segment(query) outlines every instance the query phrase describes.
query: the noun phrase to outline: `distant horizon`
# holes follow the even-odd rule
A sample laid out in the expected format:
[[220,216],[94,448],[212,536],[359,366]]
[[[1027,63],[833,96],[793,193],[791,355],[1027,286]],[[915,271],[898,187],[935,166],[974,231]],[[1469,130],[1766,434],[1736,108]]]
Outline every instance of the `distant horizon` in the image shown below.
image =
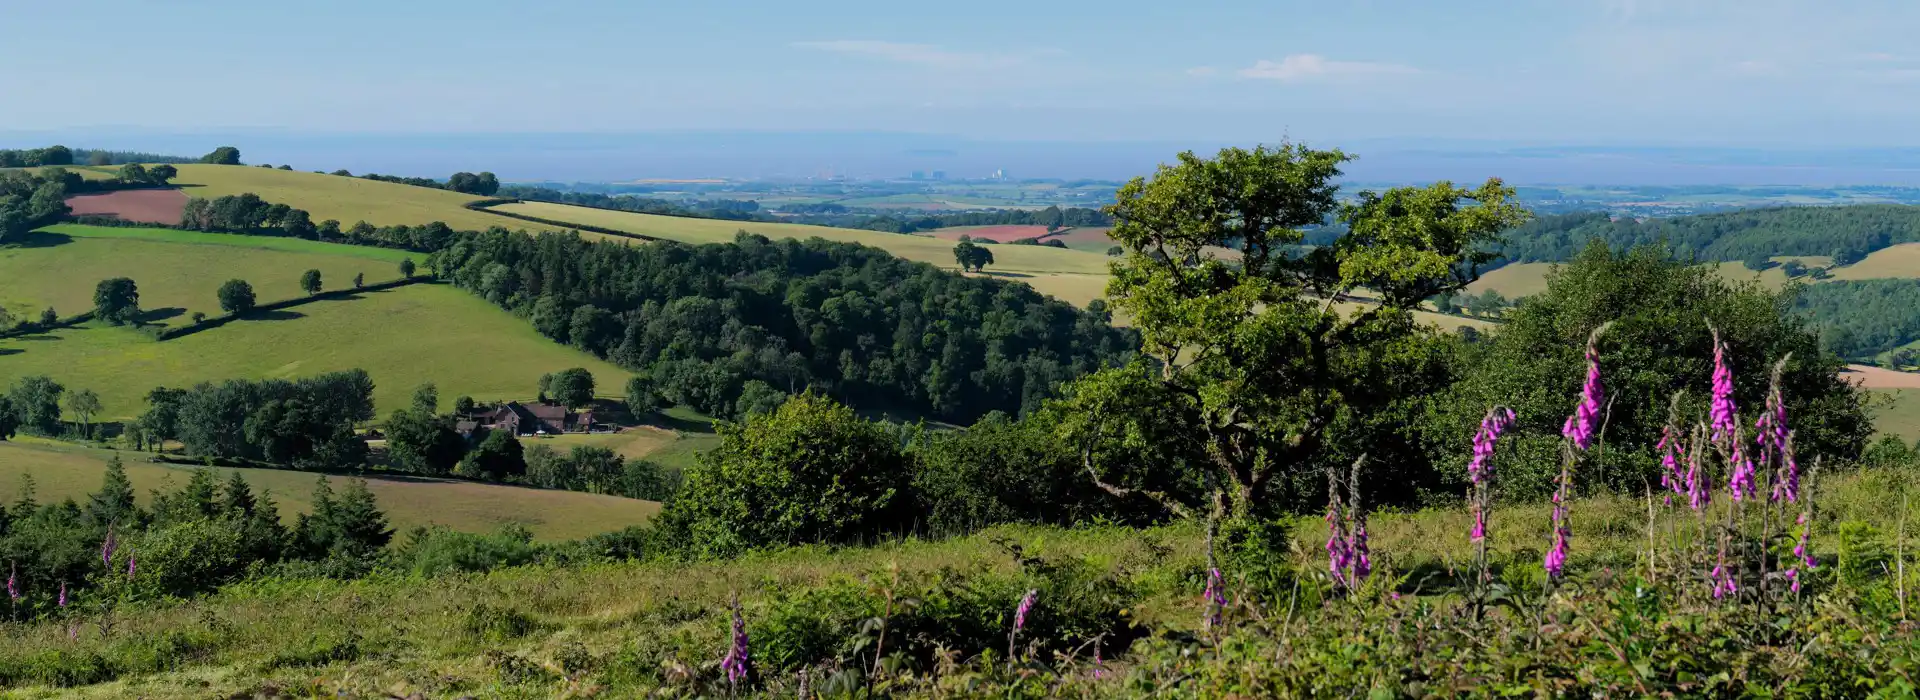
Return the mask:
[[[1206,154],[1224,146],[1254,147],[1258,142],[1230,143],[1207,140],[1028,140],[988,139],[940,133],[866,130],[677,129],[580,132],[507,132],[311,131],[283,128],[180,129],[124,127],[0,131],[0,148],[34,148],[58,143],[75,148],[139,151],[193,157],[223,145],[239,146],[247,163],[289,164],[296,169],[440,177],[462,170],[489,170],[509,181],[616,182],[655,178],[795,179],[833,174],[862,179],[900,178],[915,170],[945,170],[950,179],[980,179],[1001,169],[1012,179],[1123,179],[1146,174],[1184,149]],[[1358,156],[1347,168],[1346,180],[1373,182],[1475,181],[1497,175],[1511,184],[1533,186],[1920,186],[1920,148],[1798,147],[1607,142],[1599,141],[1552,143],[1533,140],[1381,138],[1327,141],[1294,135],[1297,141],[1319,148],[1340,148]]]

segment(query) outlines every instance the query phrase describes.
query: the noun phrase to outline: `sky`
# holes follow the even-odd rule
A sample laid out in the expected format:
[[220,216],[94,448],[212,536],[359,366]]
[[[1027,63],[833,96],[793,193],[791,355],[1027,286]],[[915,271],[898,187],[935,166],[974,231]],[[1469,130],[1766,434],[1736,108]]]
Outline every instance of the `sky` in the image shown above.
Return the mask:
[[1909,0],[1463,0],[1207,1],[735,2],[344,0],[320,3],[97,0],[8,4],[11,29],[0,71],[0,128],[18,132],[100,129],[183,131],[263,129],[303,133],[611,133],[694,130],[905,132],[1001,141],[1256,143],[1290,138],[1316,145],[1609,144],[1818,148],[1920,147],[1920,54],[1910,37],[1920,25],[1920,4]]

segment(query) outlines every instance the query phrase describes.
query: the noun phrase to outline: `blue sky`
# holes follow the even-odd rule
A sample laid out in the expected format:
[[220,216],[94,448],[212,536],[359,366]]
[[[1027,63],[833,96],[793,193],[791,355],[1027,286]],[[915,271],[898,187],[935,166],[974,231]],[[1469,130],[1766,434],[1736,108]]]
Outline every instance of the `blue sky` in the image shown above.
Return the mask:
[[531,2],[400,0],[301,3],[91,1],[12,4],[0,89],[7,129],[48,130],[99,126],[180,129],[254,127],[333,132],[610,132],[673,129],[864,130],[942,133],[982,139],[1274,141],[1284,135],[1320,143],[1491,141],[1516,143],[1714,144],[1795,147],[1920,145],[1920,49],[1913,46],[1920,5],[1910,0],[1562,0],[1125,2],[971,0],[964,2]]

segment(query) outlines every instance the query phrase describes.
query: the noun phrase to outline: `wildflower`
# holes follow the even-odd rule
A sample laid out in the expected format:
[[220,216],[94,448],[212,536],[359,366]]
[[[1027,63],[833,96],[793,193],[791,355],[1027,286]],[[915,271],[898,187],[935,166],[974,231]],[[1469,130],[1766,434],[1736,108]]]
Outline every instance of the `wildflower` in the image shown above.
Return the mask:
[[1345,573],[1349,566],[1350,556],[1347,539],[1342,526],[1344,521],[1340,516],[1337,504],[1330,504],[1326,518],[1329,525],[1330,536],[1325,546],[1329,556],[1329,570],[1336,580],[1345,581]]
[[1810,570],[1817,568],[1818,562],[1811,552],[1810,546],[1811,532],[1812,525],[1806,512],[1801,512],[1795,523],[1802,526],[1802,533],[1792,553]]
[[1756,470],[1754,464],[1742,445],[1735,443],[1731,457],[1733,467],[1730,473],[1728,487],[1731,498],[1735,501],[1740,501],[1754,493],[1754,478]]
[[60,586],[57,599],[57,603],[58,607],[63,608],[67,606],[67,590],[66,583],[63,581]]
[[1472,444],[1472,457],[1468,467],[1468,475],[1471,482],[1477,484],[1490,477],[1491,473],[1488,463],[1495,450],[1498,438],[1515,419],[1514,412],[1504,407],[1494,407],[1484,418]]
[[12,565],[12,567],[6,586],[9,597],[16,603],[22,598],[17,585],[17,563]]
[[1714,369],[1712,375],[1712,396],[1709,419],[1714,441],[1719,442],[1733,439],[1736,423],[1735,415],[1737,411],[1732,397],[1734,389],[1731,371],[1726,361],[1725,346],[1716,329],[1711,329],[1713,334],[1714,348]]
[[725,671],[730,684],[737,685],[746,680],[751,672],[751,661],[749,640],[737,596],[733,600],[732,623],[733,640],[729,651],[722,663],[722,667]]
[[1037,589],[1029,589],[1018,604],[1016,611],[1014,626],[1014,631],[1017,632],[1024,628],[1027,616],[1035,604],[1037,597]]
[[1101,643],[1100,639],[1096,638],[1093,651],[1093,678],[1098,679],[1103,678],[1105,674],[1104,663],[1102,656]]
[[[1661,484],[1675,493],[1685,493],[1686,474],[1680,466],[1681,452],[1680,439],[1676,426],[1671,423],[1663,427],[1663,434],[1655,449],[1661,454],[1661,463],[1662,467]],[[1670,497],[1667,502],[1672,503]]]
[[1567,516],[1564,506],[1555,506],[1553,513],[1553,532],[1554,538],[1552,547],[1547,554],[1543,563],[1543,567],[1550,578],[1557,579],[1563,575],[1565,564],[1570,548],[1570,530],[1566,524]]
[[1726,563],[1727,555],[1727,541],[1723,538],[1720,547],[1715,567],[1709,572],[1709,578],[1713,582],[1712,597],[1718,599],[1735,595],[1738,591],[1737,583]]
[[1799,571],[1796,567],[1788,570],[1784,573],[1790,584],[1790,591],[1797,594],[1801,591],[1802,585],[1798,575]]
[[130,551],[129,553],[127,569],[127,575],[130,579],[135,575],[136,569],[135,553]]
[[1597,345],[1598,338],[1609,326],[1603,325],[1595,330],[1590,337],[1585,353],[1588,368],[1581,399],[1574,414],[1568,418],[1563,427],[1563,435],[1572,441],[1580,450],[1590,448],[1599,417],[1602,392]]
[[101,556],[103,563],[103,567],[111,567],[111,559],[117,545],[113,530],[109,527],[101,549]]
[[1484,511],[1476,505],[1472,514],[1473,518],[1473,526],[1470,532],[1470,541],[1480,541],[1486,537],[1486,517]]
[[1221,623],[1222,610],[1226,603],[1224,596],[1222,575],[1218,568],[1211,568],[1209,572],[1209,576],[1202,595],[1208,606],[1208,612],[1206,622],[1208,629],[1217,628]]
[[1371,565],[1369,553],[1368,536],[1364,519],[1361,519],[1353,528],[1350,548],[1353,554],[1351,584],[1356,586],[1370,575]]
[[1685,480],[1689,504],[1691,508],[1697,511],[1703,509],[1711,500],[1710,492],[1705,486],[1704,481],[1702,460],[1705,447],[1700,441],[1700,434],[1696,433],[1694,447],[1688,458],[1688,469]]

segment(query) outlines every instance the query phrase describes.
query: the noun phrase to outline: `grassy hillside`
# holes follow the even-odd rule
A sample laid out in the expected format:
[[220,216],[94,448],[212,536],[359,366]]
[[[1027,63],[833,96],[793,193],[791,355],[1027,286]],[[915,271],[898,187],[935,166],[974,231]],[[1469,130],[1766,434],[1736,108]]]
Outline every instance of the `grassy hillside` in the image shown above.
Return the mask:
[[[954,243],[932,237],[793,224],[731,221],[674,217],[604,210],[541,202],[524,202],[498,206],[498,210],[547,219],[597,226],[653,237],[696,244],[730,242],[738,231],[743,230],[773,238],[806,238],[816,236],[830,240],[857,243],[882,248],[904,258],[952,268]],[[1038,246],[999,245],[992,248],[996,261],[988,270],[1037,273],[1105,274],[1107,258],[1102,255]]]
[[1906,243],[1892,246],[1873,252],[1857,263],[1834,270],[1833,280],[1852,280],[1890,278],[1920,278],[1920,243]]
[[[1017,543],[1023,556],[1082,564],[1126,582],[1119,595],[1127,619],[1172,638],[1105,648],[1106,674],[1087,673],[1085,652],[1074,661],[1042,659],[1063,674],[1021,671],[1064,684],[1043,695],[1071,697],[1147,696],[1132,680],[1168,672],[1149,651],[1161,644],[1186,645],[1208,615],[1200,597],[1206,564],[1200,526],[1186,524],[1142,530],[1092,526],[1071,529],[1003,527],[962,538],[887,542],[865,547],[804,547],[727,561],[627,563],[577,567],[518,567],[484,574],[243,583],[190,605],[139,606],[117,613],[110,635],[87,623],[71,640],[64,619],[24,627],[0,657],[17,669],[36,656],[48,668],[79,668],[85,658],[113,670],[78,688],[26,690],[69,697],[239,698],[294,686],[332,697],[557,697],[583,687],[607,697],[640,697],[687,674],[710,680],[728,647],[730,600],[738,597],[757,665],[776,670],[794,654],[835,648],[843,642],[805,624],[848,608],[860,610],[886,586],[945,578],[950,597],[894,609],[896,621],[968,615],[975,605],[1012,603],[1022,573],[1003,543]],[[1369,521],[1376,583],[1405,577],[1390,601],[1385,586],[1370,587],[1359,604],[1322,601],[1311,573],[1326,568],[1315,517],[1300,520],[1284,565],[1301,574],[1289,602],[1242,601],[1244,569],[1228,565],[1229,625],[1249,625],[1243,605],[1266,611],[1257,632],[1241,631],[1246,644],[1316,640],[1316,625],[1352,625],[1345,611],[1373,609],[1392,617],[1379,636],[1361,647],[1343,637],[1325,671],[1383,675],[1387,685],[1407,682],[1393,670],[1367,671],[1363,660],[1426,643],[1411,638],[1457,623],[1458,592],[1447,589],[1469,555],[1469,516],[1457,508],[1376,514]],[[1694,602],[1671,587],[1677,561],[1663,560],[1661,584],[1614,597],[1615,577],[1643,572],[1646,510],[1638,497],[1576,498],[1569,511],[1576,539],[1569,562],[1582,584],[1557,593],[1555,613],[1634,621]],[[1822,516],[1811,544],[1821,562],[1834,562],[1839,524],[1859,519],[1887,529],[1903,515],[1899,501],[1883,498],[1908,475],[1872,469],[1817,481]],[[1490,525],[1489,547],[1495,562],[1520,562],[1502,579],[1531,590],[1548,530],[1547,504],[1504,504]],[[1678,617],[1632,639],[1685,645],[1698,639],[1699,618]],[[1531,614],[1495,607],[1479,633],[1523,635]],[[1587,626],[1548,626],[1536,643],[1579,647]],[[1687,509],[1662,509],[1655,531],[1676,538],[1696,517]],[[763,677],[770,697],[792,697],[793,673],[776,671]],[[1591,589],[1615,603],[1597,613],[1564,602]],[[1069,591],[1049,590],[1038,598],[1036,615],[1057,615]],[[168,664],[142,665],[142,652],[190,647]],[[1246,663],[1265,667],[1275,660],[1247,651]],[[1624,614],[1618,600],[1652,600]],[[1844,604],[1823,592],[1812,607]],[[1612,654],[1607,644],[1592,642],[1594,658]],[[962,663],[987,649],[956,649]],[[906,627],[924,634],[959,634],[955,630]],[[838,597],[809,599],[807,591],[834,591]],[[575,683],[560,677],[562,666],[577,674]],[[941,671],[951,679],[969,667]]]
[[9,383],[20,376],[46,374],[68,386],[91,388],[100,394],[108,417],[129,417],[143,410],[143,395],[156,385],[181,386],[229,378],[292,377],[353,368],[367,369],[376,384],[375,401],[380,415],[404,405],[415,385],[433,381],[446,401],[464,394],[480,400],[526,398],[535,392],[539,375],[574,366],[587,367],[604,388],[622,387],[628,374],[617,367],[540,336],[531,326],[460,290],[438,285],[418,285],[360,295],[356,298],[321,301],[160,343],[135,330],[93,325],[0,342],[0,383]]
[[193,197],[208,199],[251,192],[272,203],[282,203],[308,211],[315,223],[329,219],[339,220],[345,228],[362,219],[374,225],[420,225],[439,220],[458,230],[481,230],[495,225],[536,230],[542,227],[465,209],[462,205],[482,198],[450,191],[347,177],[254,167],[192,164],[176,166],[180,173],[174,181]]
[[294,239],[238,236],[169,230],[60,225],[38,231],[20,248],[0,250],[0,303],[18,318],[51,306],[64,316],[91,309],[94,288],[99,280],[117,277],[134,278],[151,321],[173,325],[183,323],[192,312],[220,315],[216,291],[228,278],[247,279],[262,303],[303,295],[297,284],[303,270],[319,269],[327,289],[350,286],[354,274],[364,274],[368,284],[398,278],[397,262],[411,255],[403,251],[321,243]]
[[[442,525],[462,531],[486,532],[511,523],[525,525],[543,540],[575,539],[644,522],[659,510],[657,503],[609,496],[416,477],[368,479],[368,484],[393,527],[400,531],[423,525]],[[70,497],[80,502],[100,487],[107,459],[119,453],[141,504],[149,503],[153,489],[176,489],[190,478],[190,468],[148,462],[141,453],[98,450],[45,442],[0,442],[0,494],[10,501],[17,496],[23,475],[31,474],[39,502],[56,502]],[[231,471],[240,471],[256,490],[269,491],[280,507],[283,521],[292,522],[298,513],[311,511],[309,499],[318,474],[284,470],[215,468],[223,481]]]

